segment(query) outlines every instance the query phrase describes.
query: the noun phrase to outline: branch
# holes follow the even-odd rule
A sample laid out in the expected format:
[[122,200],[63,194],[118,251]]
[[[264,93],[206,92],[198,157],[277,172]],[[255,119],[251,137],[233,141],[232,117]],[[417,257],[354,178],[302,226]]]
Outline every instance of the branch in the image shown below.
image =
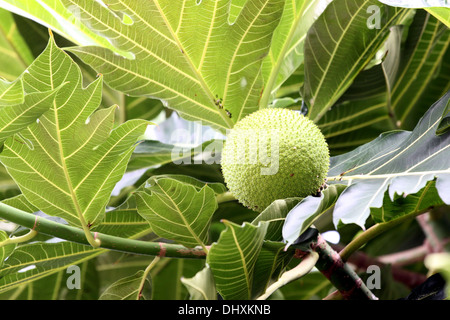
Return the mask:
[[[407,258],[406,257],[407,254],[412,254],[412,259],[416,260],[416,253],[422,252],[422,250],[416,250],[416,248],[413,250],[407,250],[407,251],[394,254],[388,256],[384,256],[376,258],[371,258],[366,254],[362,252],[357,252],[348,259],[348,263],[355,265],[359,269],[365,270],[371,265],[377,265],[381,267],[387,265],[391,265],[391,271],[393,279],[402,283],[412,289],[423,283],[426,279],[426,275],[402,269],[396,264],[394,258]],[[423,260],[424,256],[421,255],[421,259]],[[418,247],[418,248],[422,249],[422,246]],[[399,255],[396,257],[394,255]]]
[[[344,299],[351,300],[379,300],[365,285],[362,280],[350,266],[342,260],[338,253],[329,245],[323,237],[319,234],[316,241],[311,242],[310,248],[319,255],[316,267],[336,288]],[[296,257],[301,258],[308,253],[301,250],[297,249]]]
[[448,238],[450,235],[450,227],[445,219],[443,219],[443,213],[437,210],[433,210],[425,215],[419,216],[416,218],[430,245],[432,252],[442,252],[449,251],[450,249],[448,245]]
[[[124,238],[95,232],[91,232],[94,239],[98,239],[102,242],[100,248],[135,254],[163,257],[203,259],[206,257],[206,253],[199,247],[193,248],[188,248],[181,245],[171,244],[159,242],[150,242]],[[41,233],[69,241],[85,245],[91,246],[87,240],[84,231],[81,229],[55,222],[33,214],[20,210],[0,202],[0,217],[14,223],[30,229],[35,232]]]

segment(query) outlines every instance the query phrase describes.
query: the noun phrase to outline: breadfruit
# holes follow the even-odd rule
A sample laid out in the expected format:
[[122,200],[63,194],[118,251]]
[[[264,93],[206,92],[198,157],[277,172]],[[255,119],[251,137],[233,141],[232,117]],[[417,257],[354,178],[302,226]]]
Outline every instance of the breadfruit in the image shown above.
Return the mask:
[[325,181],[329,166],[329,150],[325,139],[319,128],[308,118],[298,112],[286,109],[274,108],[266,108],[255,112],[245,117],[236,123],[233,129],[229,130],[222,152],[221,167],[225,182],[229,190],[240,203],[254,211],[261,212],[275,200],[293,197],[303,197],[316,194]]

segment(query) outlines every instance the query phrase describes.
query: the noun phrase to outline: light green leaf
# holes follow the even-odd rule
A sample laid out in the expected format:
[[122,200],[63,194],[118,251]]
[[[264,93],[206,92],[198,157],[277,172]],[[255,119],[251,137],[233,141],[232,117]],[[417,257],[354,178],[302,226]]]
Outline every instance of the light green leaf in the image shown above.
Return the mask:
[[107,288],[102,294],[98,300],[151,300],[152,292],[150,276],[144,273],[144,271],[138,271],[137,273],[131,276],[123,278],[117,281]]
[[301,0],[296,0],[292,1],[286,1],[283,13],[278,26],[274,33],[268,57],[265,58],[263,63],[264,91],[260,104],[262,108],[266,107],[273,98],[280,87],[303,63],[304,58],[303,54],[306,35],[313,22],[317,19],[331,0],[315,0],[311,1]]
[[0,159],[19,186],[27,199],[35,206],[48,215],[61,217],[71,224],[84,227],[101,222],[112,190],[123,174],[136,142],[144,133],[148,122],[139,120],[129,121],[113,130],[115,106],[95,112],[101,100],[102,81],[101,77],[87,87],[83,89],[81,73],[77,65],[63,51],[59,49],[51,38],[48,46],[23,76],[24,91],[31,94],[50,91],[62,86],[49,110],[34,123],[14,137],[6,141]]
[[188,247],[194,247],[199,245],[205,247],[208,240],[208,231],[212,215],[218,207],[215,195],[214,190],[205,185],[199,190],[194,186],[175,179],[162,177],[157,179],[152,178],[144,187],[139,189],[135,194],[138,211],[150,224],[153,231],[161,237],[174,240]]
[[191,278],[181,278],[181,282],[182,282],[189,292],[191,300],[217,300],[217,295],[214,283],[214,278],[212,274],[211,269],[207,265],[193,277]]
[[21,75],[24,70],[31,64],[34,58],[31,52],[23,38],[17,29],[17,26],[14,20],[13,14],[3,9],[0,9],[0,77],[10,81],[14,80]]
[[88,27],[87,27],[78,21],[79,12],[71,12],[64,7],[60,0],[44,0],[34,1],[12,0],[0,0],[0,7],[17,14],[33,20],[53,30],[72,42],[81,45],[97,45],[105,47],[120,53],[120,51],[116,50],[106,39],[98,36]]
[[[250,0],[246,2],[233,24],[229,24],[228,20],[230,1],[226,0],[196,2],[187,0],[174,2],[169,0],[159,1],[119,0],[109,3],[107,8],[94,1],[85,1],[63,0],[64,4],[73,11],[81,12],[81,20],[101,36],[110,40],[115,47],[133,55],[134,59],[123,58],[106,49],[97,47],[81,47],[69,49],[98,72],[103,74],[108,85],[117,90],[132,95],[146,96],[162,100],[166,106],[176,109],[180,115],[189,120],[198,120],[223,130],[232,128],[235,122],[247,114],[257,109],[263,82],[260,70],[263,58],[267,55],[273,31],[277,25],[283,9],[284,0]],[[118,17],[125,15],[131,18],[132,24],[124,24]],[[156,46],[155,43],[164,43],[164,46]]]
[[[45,112],[49,109],[59,89],[57,88],[53,90],[41,92],[35,92],[25,95],[21,103],[14,105],[10,105],[11,102],[18,102],[18,95],[14,88],[15,88],[21,85],[21,78],[17,82],[13,83],[9,86],[4,86],[7,88],[2,93],[0,90],[0,145],[9,137],[19,132],[29,125],[33,123]],[[2,80],[0,80],[0,85],[1,87]]]
[[246,223],[240,226],[228,221],[224,221],[226,228],[221,234],[218,242],[212,245],[207,258],[207,262],[210,267],[215,279],[216,287],[221,296],[226,300],[245,300],[252,299],[253,276],[255,271],[256,264],[264,239],[268,225],[265,223],[261,223],[257,226]]
[[151,229],[148,222],[137,212],[135,197],[131,195],[119,207],[107,211],[103,220],[94,230],[100,233],[119,236],[125,238],[133,237],[137,234],[143,234],[150,233]]
[[29,213],[33,213],[39,211],[39,209],[33,206],[23,195],[24,194],[19,194],[19,195],[3,200],[2,203],[24,211]]
[[287,266],[294,256],[294,250],[286,250],[284,242],[264,241],[263,245],[257,259],[253,273],[252,298],[255,299],[265,292],[269,286],[278,280],[280,276],[285,270]]
[[[371,60],[389,35],[389,28],[399,22],[407,13],[407,9],[402,9],[385,6],[374,0],[336,0],[329,4],[323,13],[315,22],[309,30],[305,42],[305,83],[302,91],[302,95],[308,108],[308,116],[315,122],[321,119],[351,84],[355,78]],[[374,17],[371,9],[379,8]]]
[[215,182],[205,182],[203,181],[188,175],[176,174],[168,174],[164,175],[152,176],[148,181],[156,180],[163,178],[168,178],[173,179],[185,184],[193,186],[198,192],[206,185],[213,190],[216,195],[224,193],[228,190],[223,183]]
[[425,8],[426,12],[427,11],[440,21],[448,27],[446,28],[450,28],[450,8],[436,7],[432,7],[434,8]]

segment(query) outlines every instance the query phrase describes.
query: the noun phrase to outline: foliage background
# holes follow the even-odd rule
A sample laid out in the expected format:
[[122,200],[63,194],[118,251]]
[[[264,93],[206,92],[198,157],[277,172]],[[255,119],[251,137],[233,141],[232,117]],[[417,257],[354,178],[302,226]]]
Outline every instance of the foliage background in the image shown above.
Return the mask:
[[[201,189],[208,200],[226,192],[219,164],[175,164],[171,155],[176,143],[173,133],[180,128],[192,129],[196,121],[218,130],[215,137],[221,137],[242,117],[261,107],[284,107],[301,111],[315,121],[326,137],[333,157],[328,187],[319,203],[311,203],[314,199],[289,202],[269,210],[266,214],[283,214],[295,222],[283,227],[284,239],[292,243],[312,222],[322,232],[338,229],[340,236],[337,251],[349,244],[364,230],[434,206],[440,207],[431,213],[432,220],[408,219],[367,242],[349,261],[363,277],[368,264],[379,263],[383,266],[382,290],[373,292],[381,299],[399,299],[424,280],[433,265],[430,253],[442,253],[436,265],[444,261],[448,234],[448,191],[449,167],[448,134],[444,119],[448,118],[448,92],[450,85],[448,9],[414,9],[389,6],[377,1],[255,1],[205,1],[197,5],[187,2],[154,1],[137,11],[138,1],[115,1],[106,8],[93,1],[24,1],[2,0],[0,15],[0,76],[4,79],[2,91],[20,76],[26,79],[29,68],[52,41],[76,62],[85,86],[104,80],[99,110],[114,108],[115,127],[135,121],[146,120],[156,124],[130,156],[125,178],[117,185],[107,203],[109,209],[97,231],[124,237],[138,237],[146,241],[158,241],[162,235],[144,210],[137,213],[135,199],[130,192],[149,197],[159,188],[151,182],[162,180],[193,195]],[[154,257],[91,248],[76,243],[57,241],[41,233],[31,241],[14,248],[3,246],[5,260],[0,281],[1,299],[95,299],[108,297],[105,291],[112,284],[129,277],[137,283]],[[209,286],[211,282],[203,260],[163,258],[150,269],[151,283],[147,296],[156,299],[186,299],[197,295],[190,283]],[[201,211],[210,232],[200,243],[208,246],[234,230],[255,236],[251,242],[258,249],[269,240],[249,222],[262,218],[234,201],[225,201]],[[336,289],[317,269],[283,287],[271,298],[284,299],[322,299]],[[19,183],[1,166],[0,171],[0,196],[4,203],[29,212],[38,210],[20,195]],[[83,287],[79,290],[68,290],[66,268],[74,264],[81,266]],[[373,163],[373,158],[387,161],[390,152],[407,149],[410,144],[414,149],[383,170],[383,162]],[[380,8],[380,28],[369,28],[367,24],[372,13],[366,10],[370,4]],[[185,154],[198,154],[197,145],[207,146],[210,137],[188,141]],[[4,236],[24,234],[24,229],[6,223]],[[381,186],[369,178],[357,179],[368,172],[385,176]],[[254,283],[269,283],[270,277],[259,274],[253,263]],[[399,255],[414,249],[418,253],[405,264]],[[130,292],[118,286],[114,297],[125,298]],[[415,168],[422,173],[411,178],[406,174]],[[212,253],[207,260],[214,267],[216,258]],[[434,102],[440,114],[429,111]],[[277,255],[274,261],[282,265],[284,260]],[[174,224],[163,224],[161,228],[172,229]],[[59,94],[63,100],[67,96],[62,88]],[[347,206],[339,208],[338,199]],[[441,240],[432,242],[436,233]],[[443,133],[437,137],[431,129]],[[189,242],[174,238],[183,245]],[[197,181],[209,183],[205,188]],[[427,233],[431,224],[435,232]],[[27,265],[36,267],[25,272]],[[47,27],[54,31],[50,38]],[[154,204],[164,211],[163,204]],[[425,137],[420,132],[433,133]],[[166,181],[162,175],[173,177]],[[2,99],[2,108],[8,104]]]

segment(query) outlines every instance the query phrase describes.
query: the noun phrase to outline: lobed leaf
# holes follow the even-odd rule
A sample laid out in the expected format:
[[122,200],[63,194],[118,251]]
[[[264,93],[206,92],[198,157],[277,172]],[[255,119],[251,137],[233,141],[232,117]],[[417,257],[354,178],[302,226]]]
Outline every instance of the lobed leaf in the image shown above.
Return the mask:
[[139,120],[127,122],[117,128],[113,128],[115,106],[95,112],[101,101],[102,80],[101,76],[86,88],[82,88],[82,79],[80,70],[70,57],[58,48],[51,37],[47,48],[35,61],[23,76],[24,91],[32,95],[42,95],[62,86],[53,101],[47,104],[48,110],[36,121],[13,138],[8,138],[0,155],[0,160],[21,189],[28,201],[48,215],[61,217],[71,224],[79,226],[98,224],[103,218],[112,190],[123,174],[136,142],[144,133],[148,122]]
[[[66,7],[81,13],[81,20],[100,36],[110,40],[115,47],[132,55],[133,59],[124,58],[107,49],[96,47],[77,47],[68,49],[105,76],[106,84],[117,90],[128,94],[156,98],[162,100],[166,106],[176,109],[180,115],[189,120],[198,120],[223,130],[232,128],[235,122],[258,108],[258,102],[263,85],[260,70],[263,58],[268,54],[272,33],[278,24],[283,8],[284,0],[247,0],[233,24],[228,23],[230,0],[206,1],[201,2],[187,1],[152,0],[144,2],[137,0],[121,0],[109,1],[107,8],[96,1],[83,1],[63,0]],[[129,17],[129,23],[124,23],[120,17]]]

